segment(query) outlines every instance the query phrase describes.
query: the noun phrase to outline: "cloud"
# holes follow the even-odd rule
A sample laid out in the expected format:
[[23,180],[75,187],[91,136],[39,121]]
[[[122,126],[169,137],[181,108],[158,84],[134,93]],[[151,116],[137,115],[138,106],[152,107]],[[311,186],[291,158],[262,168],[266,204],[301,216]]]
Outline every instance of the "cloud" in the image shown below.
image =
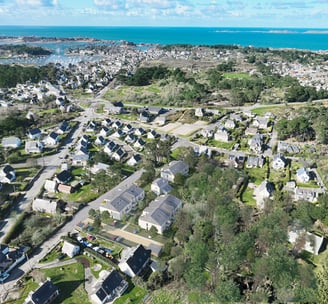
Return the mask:
[[116,0],[94,0],[94,3],[96,6],[105,8],[115,10],[123,9],[124,7],[124,1]]
[[16,0],[16,3],[21,6],[38,7],[53,7],[58,5],[58,0]]

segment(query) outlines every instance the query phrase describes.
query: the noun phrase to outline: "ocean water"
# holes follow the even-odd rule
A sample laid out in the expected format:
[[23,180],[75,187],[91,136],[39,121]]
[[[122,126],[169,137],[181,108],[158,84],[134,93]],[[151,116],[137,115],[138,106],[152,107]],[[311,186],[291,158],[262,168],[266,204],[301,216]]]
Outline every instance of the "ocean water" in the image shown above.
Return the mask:
[[97,27],[49,26],[0,26],[0,36],[11,36],[15,37],[28,36],[51,37],[70,38],[74,37],[93,38],[101,40],[124,40],[136,43],[159,44],[163,45],[174,44],[213,45],[220,44],[261,47],[282,48],[288,48],[312,50],[328,50],[328,29],[304,29],[248,28],[224,28],[192,27]]

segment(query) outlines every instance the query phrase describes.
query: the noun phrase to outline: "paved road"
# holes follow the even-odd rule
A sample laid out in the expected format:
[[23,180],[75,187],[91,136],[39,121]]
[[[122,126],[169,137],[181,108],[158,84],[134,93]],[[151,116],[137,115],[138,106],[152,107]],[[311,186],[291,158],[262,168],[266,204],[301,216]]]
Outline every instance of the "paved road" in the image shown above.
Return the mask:
[[1,301],[1,296],[5,295],[6,292],[4,290],[9,290],[13,289],[16,282],[23,274],[28,272],[32,269],[38,264],[40,260],[46,256],[48,252],[52,250],[56,246],[60,240],[61,236],[65,235],[69,232],[72,232],[75,226],[76,225],[88,217],[88,213],[91,208],[98,209],[100,205],[103,201],[106,198],[114,196],[119,192],[136,182],[141,176],[144,170],[140,169],[141,170],[137,171],[129,177],[122,181],[119,185],[114,188],[90,203],[85,207],[76,213],[71,221],[67,223],[54,235],[49,239],[39,248],[34,251],[38,252],[32,256],[25,262],[13,271],[11,275],[3,285],[2,287],[3,291],[0,290],[0,303]]
[[60,152],[56,154],[49,156],[42,157],[38,159],[38,164],[42,166],[43,170],[39,177],[35,180],[31,188],[27,191],[26,191],[25,195],[18,204],[10,217],[6,219],[5,225],[1,228],[0,243],[1,243],[5,237],[16,220],[16,216],[24,211],[30,210],[32,201],[38,194],[40,190],[41,190],[46,179],[50,179],[55,173],[60,163],[60,159],[64,159],[67,154],[68,154],[70,145],[69,142],[73,142],[77,140],[83,133],[83,124],[87,122],[93,115],[93,110],[94,109],[90,108],[85,111],[84,116],[77,119],[81,122],[77,129],[72,133],[70,139],[60,148]]

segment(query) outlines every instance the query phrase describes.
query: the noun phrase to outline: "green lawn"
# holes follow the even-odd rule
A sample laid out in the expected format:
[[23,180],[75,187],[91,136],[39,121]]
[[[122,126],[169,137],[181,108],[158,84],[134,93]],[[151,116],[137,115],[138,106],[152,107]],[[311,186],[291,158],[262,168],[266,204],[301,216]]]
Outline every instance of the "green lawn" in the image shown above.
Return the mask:
[[255,168],[247,169],[247,172],[250,178],[250,181],[255,184],[258,185],[260,185],[262,181],[266,179],[267,175],[267,165],[265,165],[261,168]]
[[241,198],[242,202],[249,206],[254,207],[256,206],[256,201],[253,197],[253,189],[250,189],[248,186],[245,191],[242,193]]
[[222,142],[211,139],[211,140],[208,141],[208,145],[211,146],[218,147],[216,148],[221,148],[229,150],[233,147],[235,143],[234,141],[228,142]]
[[257,115],[262,116],[266,113],[269,112],[275,113],[278,110],[284,108],[281,106],[277,106],[278,105],[274,106],[268,106],[256,108],[252,109],[251,112]]
[[84,269],[83,265],[79,263],[76,263],[65,266],[48,269],[43,269],[42,271],[46,276],[51,278],[52,282],[57,286],[60,292],[59,297],[52,303],[57,304],[61,303],[66,304],[89,304],[88,296],[84,288]]
[[28,280],[24,282],[22,289],[20,291],[20,297],[19,299],[5,302],[7,304],[23,304],[27,296],[29,295],[30,291],[33,291],[40,285],[31,278],[28,279]]
[[99,193],[96,193],[94,190],[92,185],[91,184],[87,184],[87,185],[82,186],[78,191],[70,194],[59,194],[59,197],[65,201],[71,202],[82,203],[89,202],[99,197]]
[[120,119],[127,120],[135,121],[138,120],[138,116],[136,114],[132,113],[128,113],[124,114],[118,114],[114,116],[118,118]]
[[270,172],[269,181],[274,183],[281,182],[285,183],[285,182],[289,181],[288,167],[282,170],[275,170],[271,168],[270,167]]
[[131,289],[129,288],[125,294],[121,297],[113,302],[115,303],[113,304],[130,304],[134,303],[135,304],[139,303],[143,303],[143,298],[147,295],[147,291],[140,287],[136,286]]
[[224,78],[233,79],[248,79],[252,77],[247,73],[237,72],[225,72],[227,73],[223,73]]
[[41,263],[48,263],[56,260],[61,254],[61,245],[63,244],[60,244],[58,245],[45,256],[40,262]]

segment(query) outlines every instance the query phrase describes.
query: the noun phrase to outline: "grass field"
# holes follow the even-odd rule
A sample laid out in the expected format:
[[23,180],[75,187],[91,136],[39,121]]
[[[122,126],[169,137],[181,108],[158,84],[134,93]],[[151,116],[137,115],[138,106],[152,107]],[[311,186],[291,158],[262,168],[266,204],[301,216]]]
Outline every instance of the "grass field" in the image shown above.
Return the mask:
[[42,270],[46,276],[51,278],[52,282],[57,286],[60,292],[59,297],[52,303],[57,304],[63,303],[64,304],[90,304],[87,294],[84,288],[84,269],[83,265],[79,263],[76,263],[65,266]]
[[247,172],[250,178],[250,181],[256,185],[260,185],[262,181],[266,179],[267,175],[267,165],[263,165],[265,166],[261,168],[255,168],[247,169]]
[[92,185],[90,184],[89,184],[82,186],[79,190],[79,191],[69,194],[59,194],[59,197],[64,200],[69,202],[73,202],[80,203],[89,202],[95,199],[99,196],[99,194],[95,192]]
[[147,295],[147,291],[140,287],[136,286],[130,289],[130,287],[127,292],[121,297],[113,302],[115,303],[113,304],[134,304],[143,303],[143,298]]
[[257,206],[256,205],[256,201],[253,197],[253,189],[247,187],[245,191],[242,193],[241,198],[242,202],[247,205],[253,207]]
[[272,106],[268,106],[256,108],[251,110],[251,112],[255,114],[260,116],[264,116],[265,113],[270,112],[274,113],[278,111],[279,110],[283,109],[285,107],[274,105]]
[[208,141],[208,145],[211,146],[213,146],[219,148],[227,149],[229,150],[233,148],[231,147],[233,147],[235,143],[234,141],[228,142],[222,142],[211,139]]
[[228,73],[223,73],[223,77],[229,79],[248,79],[252,77],[247,73],[245,73],[239,72],[240,73],[233,72],[226,72]]

